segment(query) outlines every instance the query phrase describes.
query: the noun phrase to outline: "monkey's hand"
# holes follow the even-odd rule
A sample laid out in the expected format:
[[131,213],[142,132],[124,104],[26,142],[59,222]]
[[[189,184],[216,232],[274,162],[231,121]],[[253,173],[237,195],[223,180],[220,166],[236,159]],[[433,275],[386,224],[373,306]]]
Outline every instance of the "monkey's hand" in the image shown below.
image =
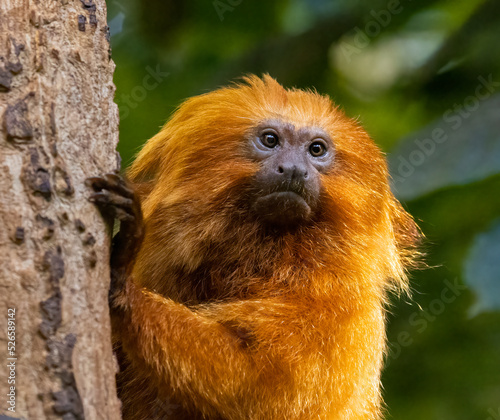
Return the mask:
[[102,176],[88,178],[85,183],[94,190],[88,200],[94,202],[104,216],[114,221],[115,219],[120,221],[120,230],[113,239],[110,262],[111,270],[110,303],[113,308],[115,298],[123,291],[126,280],[129,275],[136,257],[144,236],[144,225],[139,197],[134,190],[133,185],[118,173],[109,173]]

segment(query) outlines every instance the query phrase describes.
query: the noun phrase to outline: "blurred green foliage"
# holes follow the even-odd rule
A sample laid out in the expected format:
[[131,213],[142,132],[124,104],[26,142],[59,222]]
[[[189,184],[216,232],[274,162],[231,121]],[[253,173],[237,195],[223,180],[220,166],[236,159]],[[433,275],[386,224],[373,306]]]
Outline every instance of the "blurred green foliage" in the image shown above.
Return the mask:
[[432,268],[412,275],[413,299],[396,299],[391,310],[389,329],[390,352],[383,378],[388,418],[403,420],[443,420],[500,419],[500,395],[500,143],[500,2],[496,0],[369,0],[276,0],[233,0],[180,2],[173,0],[107,0],[113,57],[117,65],[115,76],[121,119],[119,151],[127,165],[140,146],[153,135],[185,98],[217,88],[245,74],[268,72],[285,86],[312,87],[331,96],[350,115],[359,119],[382,149],[388,153],[396,192],[418,221],[426,236],[427,261]]

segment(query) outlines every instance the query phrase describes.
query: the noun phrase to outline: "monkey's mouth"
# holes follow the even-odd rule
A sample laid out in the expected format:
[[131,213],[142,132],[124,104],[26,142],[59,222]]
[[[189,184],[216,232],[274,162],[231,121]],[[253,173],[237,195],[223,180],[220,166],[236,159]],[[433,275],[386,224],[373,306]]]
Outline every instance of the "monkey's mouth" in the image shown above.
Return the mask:
[[253,209],[261,219],[269,223],[280,225],[293,225],[309,219],[312,211],[310,206],[302,196],[295,192],[291,191],[280,191],[271,193],[256,199],[253,205]]

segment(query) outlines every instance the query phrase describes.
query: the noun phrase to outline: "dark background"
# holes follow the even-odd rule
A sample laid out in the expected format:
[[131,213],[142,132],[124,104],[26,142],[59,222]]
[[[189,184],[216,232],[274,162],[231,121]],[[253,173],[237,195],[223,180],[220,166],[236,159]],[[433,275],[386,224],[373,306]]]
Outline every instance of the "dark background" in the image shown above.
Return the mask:
[[146,139],[154,135],[184,98],[218,88],[245,74],[268,72],[286,87],[312,87],[331,96],[349,115],[359,119],[382,149],[388,153],[395,192],[418,221],[426,236],[427,261],[433,268],[412,275],[413,298],[394,299],[389,326],[390,351],[383,379],[389,418],[401,420],[500,420],[500,0],[411,1],[345,0],[223,0],[219,1],[203,0],[108,0],[113,58],[117,66],[115,77],[121,120],[119,150],[126,166]]

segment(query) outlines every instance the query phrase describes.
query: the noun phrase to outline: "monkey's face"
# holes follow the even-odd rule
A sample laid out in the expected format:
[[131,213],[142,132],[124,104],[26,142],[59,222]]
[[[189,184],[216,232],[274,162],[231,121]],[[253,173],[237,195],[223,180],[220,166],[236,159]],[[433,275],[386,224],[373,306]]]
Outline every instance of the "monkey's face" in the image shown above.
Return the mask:
[[[375,260],[369,260],[367,255],[374,255],[386,264],[392,277],[401,278],[399,248],[411,250],[412,243],[418,235],[414,223],[399,205],[389,189],[387,166],[383,155],[362,127],[333,104],[329,98],[312,91],[284,88],[269,76],[250,76],[242,83],[191,98],[182,104],[162,130],[146,144],[129,171],[129,177],[144,190],[141,206],[152,243],[160,252],[151,253],[151,265],[160,253],[165,256],[161,263],[196,269],[212,251],[226,262],[243,263],[246,258],[258,258],[263,268],[273,251],[281,249],[291,258],[308,248],[309,259],[323,265],[330,264],[338,270],[351,271],[356,264],[371,270]],[[262,247],[263,234],[275,240]],[[331,263],[331,250],[335,253],[335,262]]]
[[312,227],[315,231],[327,227],[329,232],[335,232],[337,238],[346,238],[363,230],[372,232],[384,209],[384,199],[389,193],[386,165],[380,151],[362,128],[334,105],[329,98],[310,91],[288,90],[266,75],[262,80],[254,77],[247,79],[246,83],[191,98],[183,104],[159,134],[149,141],[139,156],[130,172],[134,181],[146,180],[153,190],[143,202],[143,211],[146,219],[160,209],[165,212],[179,211],[179,219],[204,228],[206,235],[220,236],[224,229],[234,229],[235,224],[257,231],[260,225],[282,227],[286,229]]
[[279,120],[269,120],[263,122],[253,129],[249,135],[248,144],[248,154],[251,159],[259,164],[259,168],[254,177],[254,191],[251,198],[251,209],[262,220],[271,224],[283,226],[296,225],[309,220],[314,213],[318,203],[321,187],[320,175],[327,173],[333,164],[335,152],[334,145],[328,134],[322,129],[315,127],[296,127],[292,123]]

